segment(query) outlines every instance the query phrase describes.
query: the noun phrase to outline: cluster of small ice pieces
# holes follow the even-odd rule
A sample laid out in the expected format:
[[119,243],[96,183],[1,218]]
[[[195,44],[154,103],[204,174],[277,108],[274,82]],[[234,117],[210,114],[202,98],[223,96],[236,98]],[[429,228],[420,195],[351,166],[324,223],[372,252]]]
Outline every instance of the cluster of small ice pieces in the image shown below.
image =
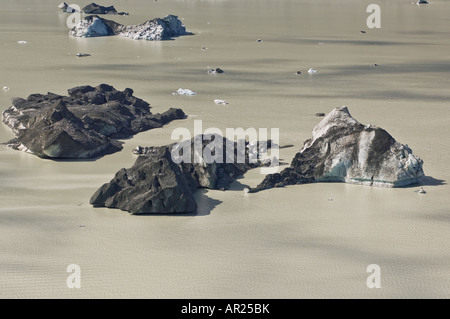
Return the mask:
[[172,93],[174,95],[187,95],[192,96],[197,94],[198,93],[193,91],[189,89],[187,89],[179,88],[177,91]]
[[[308,75],[309,73],[310,75],[319,73],[319,71],[317,69],[311,68],[307,71]],[[300,75],[303,73],[299,70],[295,72],[296,75]]]
[[214,102],[215,104],[220,105],[225,105],[229,104],[227,101],[219,99],[215,99]]

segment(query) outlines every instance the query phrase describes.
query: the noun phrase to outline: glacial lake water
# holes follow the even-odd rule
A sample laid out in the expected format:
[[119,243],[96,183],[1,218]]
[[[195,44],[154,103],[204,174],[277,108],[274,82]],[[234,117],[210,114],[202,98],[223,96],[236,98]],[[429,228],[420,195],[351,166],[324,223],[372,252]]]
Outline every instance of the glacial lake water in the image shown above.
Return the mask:
[[[118,37],[83,39],[69,36],[66,24],[67,14],[57,11],[58,0],[2,0],[0,11],[0,88],[6,86],[10,90],[0,92],[0,112],[11,106],[11,97],[26,97],[30,94],[52,92],[65,95],[69,87],[107,83],[119,89],[132,88],[136,96],[150,102],[153,112],[162,112],[172,106],[181,108],[191,117],[126,139],[123,151],[92,161],[50,161],[0,146],[0,298],[100,297],[201,298],[397,298],[450,297],[450,199],[449,195],[450,131],[450,2],[436,0],[426,6],[413,5],[411,0],[377,1],[381,8],[381,29],[368,29],[366,7],[374,1],[234,0],[96,1],[129,12],[129,16],[109,17],[121,23],[134,24],[172,13],[179,16],[192,35],[161,42],[136,41]],[[294,144],[294,148],[281,149],[281,157],[289,163],[320,119],[313,114],[328,111],[345,104],[357,120],[384,128],[401,143],[407,143],[424,161],[425,178],[422,184],[428,194],[420,195],[415,192],[420,186],[391,189],[333,183],[293,186],[246,195],[242,188],[256,185],[264,178],[258,170],[250,171],[227,191],[200,191],[197,196],[199,207],[197,216],[132,216],[122,211],[91,207],[88,202],[91,195],[122,167],[131,167],[136,157],[131,150],[137,146],[164,145],[171,142],[171,132],[178,127],[193,129],[194,119],[203,120],[203,128],[280,128],[280,144]],[[68,264],[78,264],[81,270],[81,289],[69,289],[66,284]],[[366,284],[369,264],[378,264],[381,270],[381,289],[369,289]],[[14,136],[3,123],[0,127],[0,141],[5,142]],[[173,96],[178,87],[198,92],[197,96]],[[225,74],[209,75],[206,71],[214,67],[225,69]],[[215,105],[214,99],[228,100],[228,105]],[[320,71],[309,76],[306,71],[312,67]],[[92,54],[83,58],[75,57],[79,52]]]

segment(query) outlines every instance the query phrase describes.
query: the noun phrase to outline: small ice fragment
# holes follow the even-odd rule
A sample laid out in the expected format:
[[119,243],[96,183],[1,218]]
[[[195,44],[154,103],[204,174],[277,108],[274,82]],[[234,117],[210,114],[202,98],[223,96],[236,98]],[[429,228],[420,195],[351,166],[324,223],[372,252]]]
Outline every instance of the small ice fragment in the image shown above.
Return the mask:
[[208,69],[207,73],[210,74],[221,74],[225,72],[220,68],[214,68],[216,69],[212,68],[214,69]]
[[315,74],[319,73],[319,71],[313,68],[311,68],[308,70],[308,74]]
[[229,104],[227,101],[218,99],[215,99],[214,102],[215,104],[220,105],[225,105]]
[[173,92],[174,95],[191,95],[189,96],[195,95],[198,93],[193,91],[192,90],[179,88],[176,92]]

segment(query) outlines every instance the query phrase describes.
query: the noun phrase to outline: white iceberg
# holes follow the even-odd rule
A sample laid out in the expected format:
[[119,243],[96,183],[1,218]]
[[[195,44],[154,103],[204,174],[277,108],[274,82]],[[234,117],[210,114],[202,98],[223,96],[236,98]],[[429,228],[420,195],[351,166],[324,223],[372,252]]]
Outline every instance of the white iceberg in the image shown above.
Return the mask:
[[229,104],[227,101],[218,99],[215,99],[214,102],[215,104],[220,105],[225,105]]
[[176,92],[172,93],[175,95],[191,95],[189,96],[195,95],[198,93],[193,91],[192,90],[179,88]]

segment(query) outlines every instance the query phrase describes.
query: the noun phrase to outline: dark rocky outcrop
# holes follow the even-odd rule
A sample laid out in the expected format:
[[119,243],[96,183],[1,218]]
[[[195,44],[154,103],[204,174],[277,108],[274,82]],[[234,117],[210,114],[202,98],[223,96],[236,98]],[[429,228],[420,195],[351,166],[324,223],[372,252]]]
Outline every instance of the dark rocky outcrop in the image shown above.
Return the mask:
[[161,114],[152,114],[148,103],[134,96],[133,90],[128,88],[123,91],[119,91],[108,85],[102,84],[96,87],[86,86],[75,87],[68,90],[69,96],[61,96],[50,92],[46,95],[38,94],[32,94],[27,99],[15,98],[11,101],[13,105],[2,113],[4,123],[12,129],[17,137],[6,144],[16,149],[30,152],[40,157],[47,158],[85,159],[100,156],[122,150],[121,142],[114,140],[118,138],[127,138],[139,132],[159,127],[175,119],[186,118],[182,110],[172,108]]
[[[267,165],[258,155],[264,154],[269,147],[273,148],[272,142],[245,143],[245,147],[220,136],[198,135],[192,140],[160,147],[137,147],[133,152],[140,155],[131,169],[121,169],[110,182],[105,184],[92,196],[90,203],[97,207],[117,208],[136,214],[165,213],[163,214],[195,212],[197,206],[193,194],[198,188],[227,189],[231,182],[251,168]],[[414,156],[410,148],[397,142],[385,130],[371,125],[362,125],[351,116],[346,107],[339,107],[329,113],[313,130],[313,137],[305,142],[302,150],[297,153],[290,166],[279,173],[267,175],[263,182],[249,192],[254,192],[273,187],[314,182],[344,182],[376,186],[398,187],[417,182],[423,176],[422,161]],[[227,159],[226,149],[233,149],[232,155]],[[204,162],[194,161],[201,157]],[[211,148],[211,141],[217,142]]]
[[162,40],[189,34],[182,23],[177,16],[171,15],[161,19],[157,18],[150,20],[138,25],[123,25],[111,20],[104,19],[96,15],[88,16],[87,17],[79,22],[79,24],[70,31],[70,34],[75,37],[96,37],[117,35],[138,40]]
[[261,184],[250,191],[253,192],[274,187],[315,182],[342,182],[374,186],[395,187],[404,186],[415,183],[424,175],[422,167],[423,161],[412,154],[412,150],[406,145],[401,144],[394,139],[389,133],[382,129],[374,126],[361,124],[352,117],[346,107],[338,107],[331,112],[313,129],[313,137],[305,142],[302,150],[296,154],[290,166],[279,173],[267,175]]
[[[81,9],[81,12],[87,14],[102,14],[123,15],[128,15],[128,13],[126,12],[118,12],[115,8],[114,6],[105,6],[99,5],[95,3],[90,3]],[[60,9],[64,12],[73,13],[76,9],[69,6],[66,2],[62,2],[58,7]]]
[[126,12],[118,12],[115,8],[114,6],[107,6],[109,7],[99,5],[95,3],[91,3],[82,8],[82,12],[86,14],[113,14],[124,15],[128,15],[128,13]]
[[[198,188],[219,189],[224,190],[229,188],[230,184],[250,169],[264,164],[259,161],[252,163],[249,159],[249,144],[245,142],[245,149],[242,153],[238,144],[217,135],[199,135],[190,140],[161,147],[137,147],[134,152],[140,155],[133,166],[128,169],[121,169],[110,182],[105,184],[92,196],[90,203],[97,207],[119,208],[132,214],[168,213],[183,213],[194,212],[197,207],[193,194]],[[194,143],[202,146],[200,156],[204,155],[205,150],[214,156],[221,153],[224,160],[209,161],[203,157],[204,161],[200,163],[196,159],[199,154]],[[232,163],[226,163],[227,149],[232,150],[230,158]],[[183,161],[177,159],[177,155],[186,156]],[[211,145],[211,141],[217,141],[214,149]],[[259,147],[265,147],[266,143],[260,143]]]

